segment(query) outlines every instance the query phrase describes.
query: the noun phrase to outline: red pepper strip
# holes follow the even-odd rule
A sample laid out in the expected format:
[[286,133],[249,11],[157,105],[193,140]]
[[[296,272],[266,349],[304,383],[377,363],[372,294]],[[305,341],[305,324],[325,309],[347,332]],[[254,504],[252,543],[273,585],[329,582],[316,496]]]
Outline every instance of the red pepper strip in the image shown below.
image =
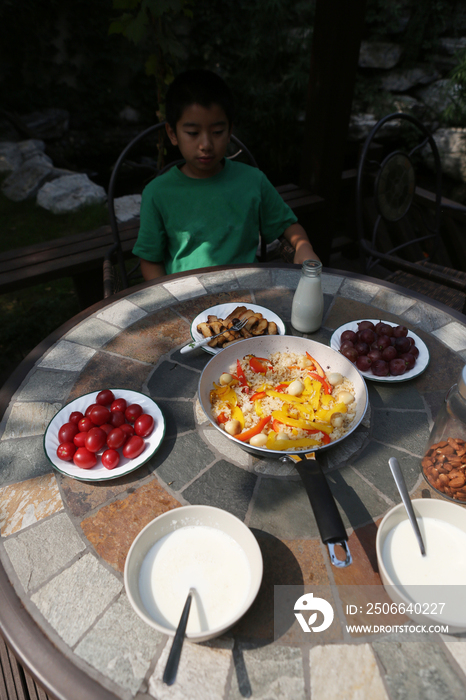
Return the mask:
[[225,412],[221,412],[218,416],[217,419],[217,423],[220,424],[226,423],[229,419],[228,418],[224,413]]
[[273,371],[274,368],[273,367],[270,363],[270,362],[267,358],[257,357],[255,358],[263,362],[264,362],[269,365],[268,368],[268,369]]
[[271,416],[260,419],[259,421],[254,427],[240,434],[235,436],[235,437],[241,441],[248,441],[252,437],[260,433],[263,429],[271,420]]
[[325,377],[325,373],[324,371],[318,362],[306,351],[306,356],[314,363],[316,370],[320,377],[324,378]]
[[273,389],[278,392],[283,392],[287,389],[288,385],[289,384],[279,384]]
[[279,433],[281,430],[282,423],[276,419],[274,419],[272,424],[272,428],[274,432]]
[[247,379],[241,366],[239,359],[237,361],[237,377],[240,383],[244,389],[245,393],[249,393],[249,386],[247,380]]
[[252,371],[256,373],[260,373],[265,374],[267,371],[267,367],[260,360],[263,358],[257,358],[253,356],[254,357],[251,357],[249,361],[249,365]]
[[332,389],[331,387],[326,380],[319,375],[313,372],[309,372],[308,375],[314,379],[319,380],[322,385],[325,394],[330,394],[332,393]]
[[311,434],[322,433],[323,437],[321,440],[323,444],[329,444],[330,442],[330,436],[327,434],[322,432],[322,431],[315,429],[305,429],[305,433]]
[[261,391],[254,394],[250,397],[250,400],[253,401],[264,398],[266,397],[266,393],[265,391]]

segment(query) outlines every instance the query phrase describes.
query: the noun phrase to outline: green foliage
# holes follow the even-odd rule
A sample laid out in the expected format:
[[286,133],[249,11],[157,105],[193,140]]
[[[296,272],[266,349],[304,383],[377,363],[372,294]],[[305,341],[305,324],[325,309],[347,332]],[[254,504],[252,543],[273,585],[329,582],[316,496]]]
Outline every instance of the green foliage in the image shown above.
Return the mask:
[[452,72],[450,79],[450,91],[449,93],[452,97],[452,102],[447,108],[444,115],[447,122],[455,125],[466,126],[466,49],[457,56],[458,63],[456,67]]
[[92,124],[97,120],[114,123],[121,108],[129,103],[142,111],[153,110],[153,88],[151,82],[140,68],[142,60],[141,52],[122,37],[108,35],[108,25],[112,10],[112,0],[78,0],[3,0],[0,4],[0,51],[2,107],[10,111],[22,114],[49,107],[66,108],[82,122]]
[[303,0],[292,3],[281,0],[196,0],[189,48],[190,64],[196,67],[206,67],[216,71],[226,80],[234,92],[237,106],[236,133],[250,146],[260,166],[273,178],[292,163],[295,172],[299,162],[303,128],[299,118],[305,112],[310,60],[310,46],[312,38],[313,4]]
[[2,234],[0,241],[0,252],[50,240],[61,236],[74,234],[95,229],[108,223],[108,210],[106,206],[98,205],[93,205],[82,209],[77,212],[58,216],[38,206],[33,199],[22,202],[13,202],[0,192],[0,219],[3,223]]
[[157,89],[158,115],[161,121],[164,117],[164,100],[167,87],[173,79],[180,62],[186,55],[183,45],[176,33],[176,24],[180,17],[192,17],[191,6],[193,0],[113,0],[113,9],[118,10],[123,10],[122,14],[110,23],[109,34],[120,34],[128,39],[145,54],[145,69],[147,75],[155,77]]

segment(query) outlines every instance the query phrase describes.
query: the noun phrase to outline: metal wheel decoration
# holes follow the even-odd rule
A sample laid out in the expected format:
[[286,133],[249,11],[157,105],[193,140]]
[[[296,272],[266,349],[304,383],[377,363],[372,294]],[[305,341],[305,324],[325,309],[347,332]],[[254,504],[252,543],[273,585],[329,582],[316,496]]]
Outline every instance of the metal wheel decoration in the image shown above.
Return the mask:
[[413,200],[415,189],[415,172],[409,156],[401,152],[393,152],[383,161],[376,179],[374,191],[377,208],[383,218],[389,221],[398,221],[407,213]]

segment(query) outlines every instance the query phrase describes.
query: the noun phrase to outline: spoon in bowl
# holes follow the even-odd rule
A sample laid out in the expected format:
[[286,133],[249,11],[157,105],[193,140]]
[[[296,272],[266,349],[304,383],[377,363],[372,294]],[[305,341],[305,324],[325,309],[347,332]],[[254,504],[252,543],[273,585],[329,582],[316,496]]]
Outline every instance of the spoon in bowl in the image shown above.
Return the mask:
[[163,676],[163,682],[168,685],[171,685],[175,682],[177,674],[179,662],[184,641],[186,628],[188,620],[192,598],[195,591],[195,588],[190,588],[180,619],[174,638],[165,668]]
[[389,458],[389,465],[400,495],[407,511],[408,517],[411,523],[417,539],[420,549],[422,555],[425,556],[426,553],[424,544],[417,520],[414,512],[405,481],[403,476],[399,462],[396,458]]

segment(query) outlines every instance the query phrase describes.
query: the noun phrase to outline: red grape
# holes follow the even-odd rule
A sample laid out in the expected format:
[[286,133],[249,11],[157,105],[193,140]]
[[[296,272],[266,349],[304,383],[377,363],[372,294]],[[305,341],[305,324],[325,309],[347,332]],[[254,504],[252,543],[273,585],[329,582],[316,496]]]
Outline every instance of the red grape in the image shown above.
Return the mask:
[[373,331],[375,330],[375,325],[370,321],[363,321],[358,323],[358,330],[361,331],[365,329],[369,329]]
[[374,331],[370,329],[365,329],[358,332],[358,339],[360,342],[364,342],[370,345],[376,340],[376,335]]
[[390,361],[389,366],[390,374],[394,376],[401,375],[405,373],[407,369],[407,366],[404,360],[400,358],[396,358]]
[[396,349],[399,354],[407,353],[410,349],[411,345],[407,337],[401,336],[397,337],[396,336],[395,347]]
[[381,359],[373,362],[371,366],[372,373],[376,376],[387,376],[389,373],[389,367],[388,363]]
[[382,359],[388,362],[396,358],[398,354],[396,349],[394,346],[390,345],[382,351]]
[[354,347],[351,347],[341,350],[341,354],[342,354],[353,363],[356,362],[357,358],[358,358],[358,354]]
[[358,354],[359,355],[367,355],[367,354],[369,350],[369,346],[367,343],[361,342],[357,342],[354,347]]
[[393,331],[393,335],[396,337],[403,337],[407,336],[408,332],[408,329],[404,326],[399,325],[395,327]]
[[342,333],[341,337],[341,341],[343,342],[345,341],[349,341],[353,343],[357,342],[357,335],[354,331],[348,330],[347,330]]
[[356,363],[357,368],[361,371],[367,372],[370,368],[372,364],[372,360],[366,355],[362,355],[357,358]]

